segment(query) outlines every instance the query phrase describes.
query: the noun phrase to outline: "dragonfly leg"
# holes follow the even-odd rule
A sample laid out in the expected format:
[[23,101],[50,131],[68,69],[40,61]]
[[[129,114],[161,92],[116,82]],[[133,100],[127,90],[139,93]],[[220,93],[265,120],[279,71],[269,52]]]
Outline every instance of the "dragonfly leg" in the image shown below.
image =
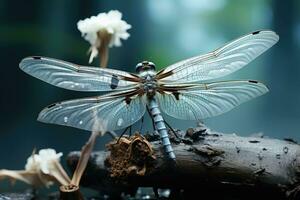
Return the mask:
[[132,134],[132,125],[130,125],[129,128],[129,136],[133,135]]
[[[124,134],[125,134],[129,127],[128,125],[128,128],[127,126],[119,137],[117,141],[118,144],[120,139]],[[130,127],[131,127],[132,126],[130,126]]]
[[141,125],[139,131],[140,135],[142,132],[144,119],[144,115],[141,119]]
[[165,123],[168,127],[174,134],[177,139],[181,139],[180,138],[173,128],[164,120]]

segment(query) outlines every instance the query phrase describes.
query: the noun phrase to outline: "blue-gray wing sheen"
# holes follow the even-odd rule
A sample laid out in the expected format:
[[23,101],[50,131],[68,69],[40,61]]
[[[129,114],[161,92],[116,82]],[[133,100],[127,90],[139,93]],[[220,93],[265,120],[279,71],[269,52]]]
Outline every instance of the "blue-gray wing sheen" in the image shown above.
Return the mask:
[[130,102],[126,102],[125,91],[124,95],[121,93],[116,95],[116,93],[112,93],[108,95],[96,97],[79,99],[71,100],[53,104],[47,107],[41,111],[37,119],[42,122],[61,125],[73,127],[90,131],[100,131],[107,130],[112,131],[122,129],[129,126],[137,121],[144,115],[146,107],[146,100],[144,96],[140,96],[136,95],[129,97],[131,98]]
[[82,66],[71,63],[64,61],[51,58],[41,57],[29,57],[25,58],[21,61],[19,65],[22,70],[31,75],[39,79],[56,86],[67,89],[71,90],[80,91],[104,91],[123,90],[131,88],[137,85],[138,79],[135,75],[122,71],[116,70]]
[[237,39],[232,41],[220,48],[207,54],[197,56],[181,61],[170,66],[158,72],[158,78],[163,82],[189,83],[193,83],[200,82],[206,80],[215,79],[220,77],[225,76],[236,71],[240,69],[246,65],[264,52],[275,44],[279,40],[279,36],[275,32],[266,30],[267,31],[257,31],[247,35],[241,37]]
[[177,86],[173,85],[168,87],[168,90],[173,92],[167,92],[160,94],[158,92],[157,96],[160,107],[163,112],[175,118],[187,120],[198,120],[219,115],[226,112],[243,103],[254,98],[264,94],[268,92],[268,88],[263,84],[259,82],[255,81],[225,81],[223,82],[218,82],[206,84],[193,84],[179,85]]

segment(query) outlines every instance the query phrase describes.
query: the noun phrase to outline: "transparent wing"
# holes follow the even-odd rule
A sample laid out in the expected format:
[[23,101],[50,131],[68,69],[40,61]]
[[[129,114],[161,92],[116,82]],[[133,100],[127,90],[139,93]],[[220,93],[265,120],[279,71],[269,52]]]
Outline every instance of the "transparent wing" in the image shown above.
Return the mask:
[[268,91],[267,87],[263,84],[256,81],[228,81],[226,82],[218,82],[207,84],[182,85],[174,86],[164,86],[161,90],[162,92],[157,94],[158,101],[162,111],[171,116],[179,119],[190,120],[198,120],[219,115],[228,111],[244,102],[264,94]]
[[19,65],[22,70],[31,75],[39,79],[56,86],[67,89],[71,90],[82,91],[104,91],[121,90],[128,89],[135,86],[139,82],[139,78],[135,75],[122,71],[110,69],[106,69],[93,67],[87,67],[78,65],[60,60],[50,58],[42,57],[36,57],[29,57],[25,58],[21,61]]
[[218,78],[229,74],[238,70],[246,65],[264,52],[275,44],[279,40],[279,36],[275,32],[265,30],[267,31],[257,31],[239,38],[214,51],[207,54],[194,57],[174,64],[164,69],[159,72],[157,78],[162,80],[166,82],[171,81],[171,82],[176,81],[176,83],[187,83],[196,82]]
[[73,127],[90,131],[102,131],[103,129],[112,131],[124,128],[136,122],[144,115],[146,106],[146,100],[144,96],[138,96],[134,90],[121,93],[112,93],[108,95],[96,97],[71,100],[53,104],[42,110],[39,115],[38,120],[42,122],[55,124]]

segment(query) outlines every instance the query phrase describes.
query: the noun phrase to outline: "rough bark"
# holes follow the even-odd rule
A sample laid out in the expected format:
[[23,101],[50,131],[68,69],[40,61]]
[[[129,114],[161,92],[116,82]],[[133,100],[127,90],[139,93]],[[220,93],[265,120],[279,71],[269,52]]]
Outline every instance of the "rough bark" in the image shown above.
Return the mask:
[[[109,151],[101,151],[93,153],[82,181],[84,186],[90,187],[111,195],[118,195],[122,192],[129,193],[133,193],[137,187],[172,188],[172,195],[188,197],[196,194],[200,195],[209,194],[211,198],[218,198],[226,196],[235,197],[241,197],[245,199],[256,197],[266,197],[276,199],[282,199],[287,198],[298,199],[298,188],[300,167],[300,147],[297,143],[290,139],[282,140],[260,137],[243,137],[232,134],[217,133],[199,126],[198,128],[190,129],[185,132],[181,131],[177,131],[181,140],[180,141],[171,135],[172,145],[177,158],[175,164],[166,160],[159,141],[157,135],[147,136],[148,140],[139,136],[129,137],[122,139],[118,142],[115,141],[108,145]],[[68,158],[68,164],[73,170],[79,157],[79,152],[72,152]]]

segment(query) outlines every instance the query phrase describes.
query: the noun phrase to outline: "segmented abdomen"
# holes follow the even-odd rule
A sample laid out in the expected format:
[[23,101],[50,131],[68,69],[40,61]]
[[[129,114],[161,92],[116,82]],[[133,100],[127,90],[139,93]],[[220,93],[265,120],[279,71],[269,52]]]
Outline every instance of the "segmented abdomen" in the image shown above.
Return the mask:
[[155,127],[159,134],[161,139],[164,150],[168,157],[174,160],[176,158],[172,147],[169,139],[168,132],[166,127],[162,116],[158,105],[156,101],[155,97],[153,97],[149,99],[149,105],[150,112],[152,116],[151,117],[153,118]]

